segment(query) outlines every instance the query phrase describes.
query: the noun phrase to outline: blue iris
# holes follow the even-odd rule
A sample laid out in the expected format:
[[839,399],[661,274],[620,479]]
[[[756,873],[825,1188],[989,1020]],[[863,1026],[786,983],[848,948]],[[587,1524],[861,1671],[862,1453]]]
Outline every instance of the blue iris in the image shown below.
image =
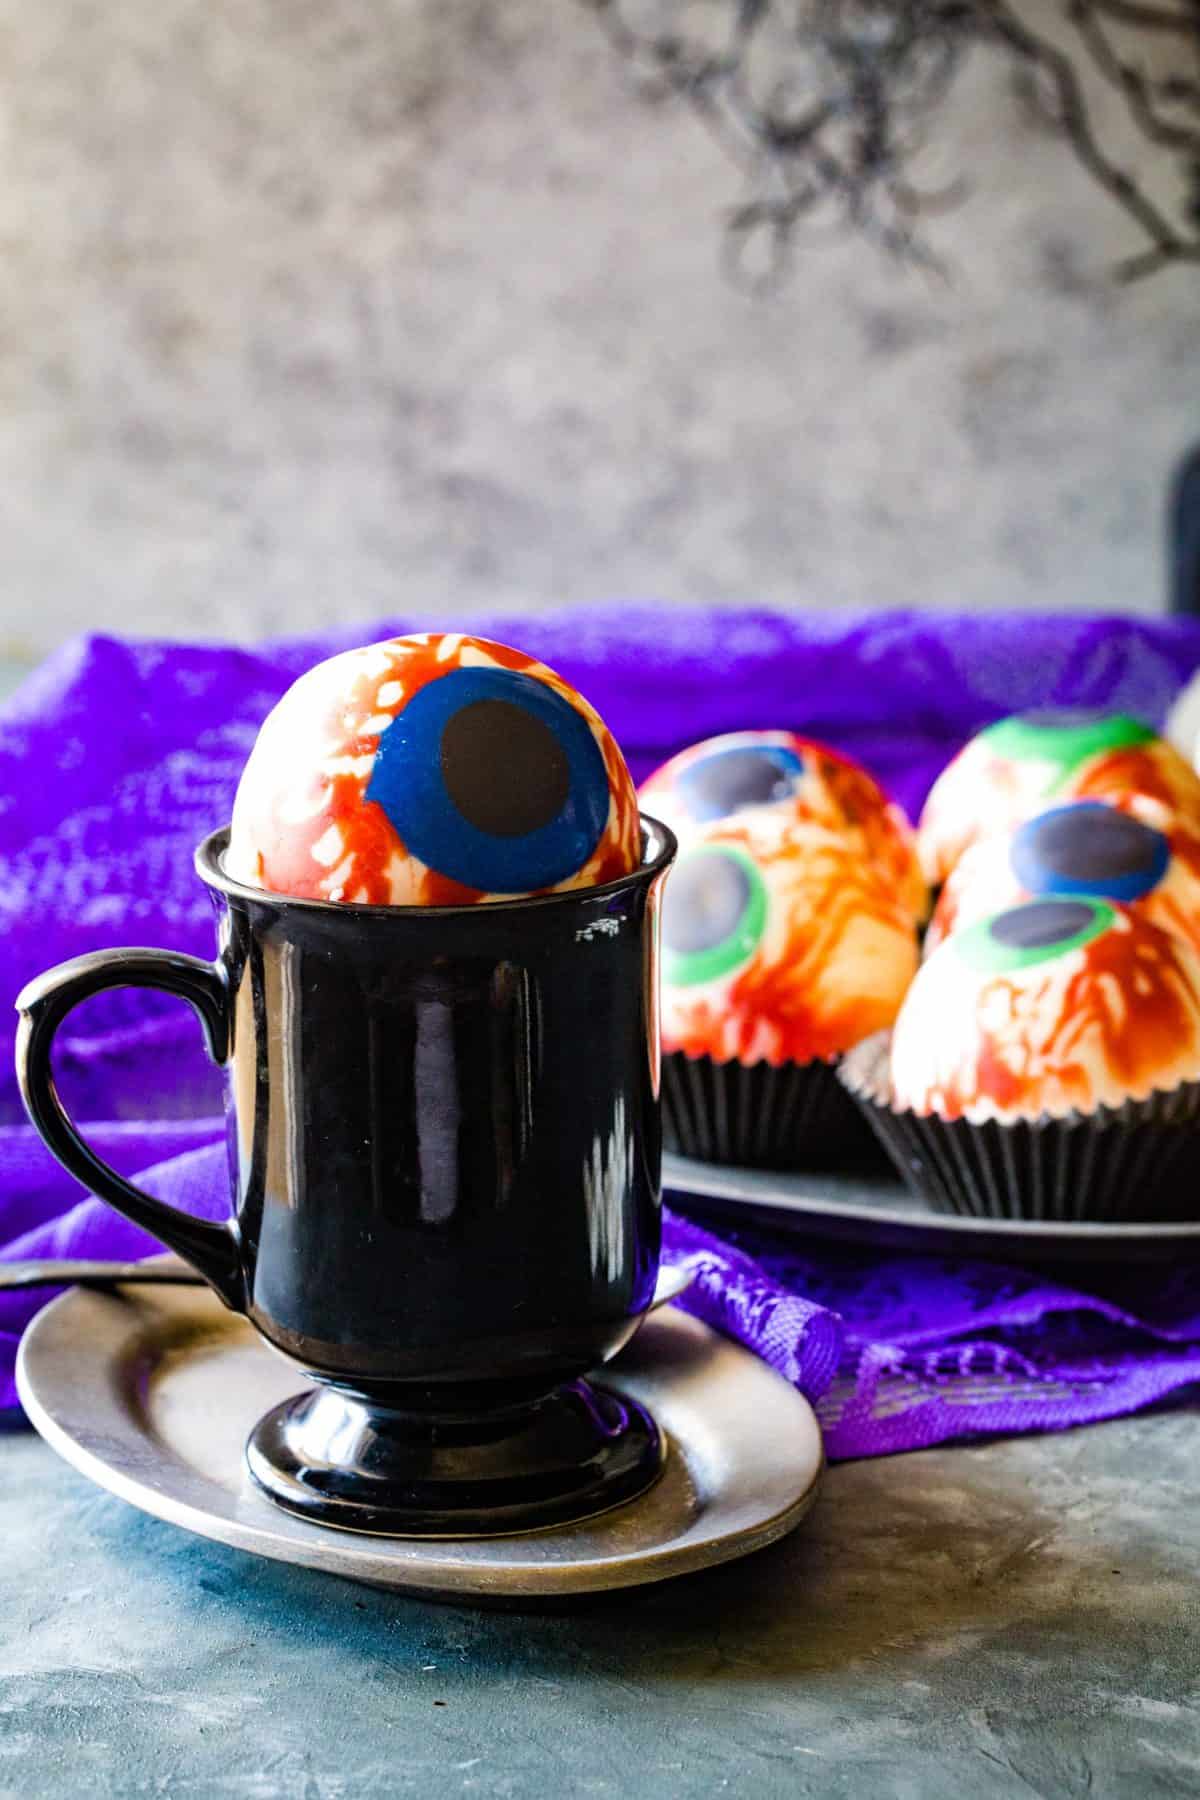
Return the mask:
[[792,749],[777,745],[739,745],[717,749],[686,767],[678,776],[678,785],[689,819],[699,824],[727,817],[747,807],[777,803],[791,796],[803,771],[801,759]]
[[1032,894],[1072,895],[1129,904],[1152,891],[1165,876],[1170,860],[1170,843],[1164,834],[1130,816],[1098,802],[1081,802],[1052,809],[1023,824],[1013,837],[1009,864],[1022,887]]
[[498,668],[453,669],[417,691],[383,732],[365,798],[379,803],[408,850],[437,873],[487,893],[522,893],[555,885],[578,872],[592,855],[606,827],[610,808],[610,789],[604,757],[585,718],[555,690],[531,676]]

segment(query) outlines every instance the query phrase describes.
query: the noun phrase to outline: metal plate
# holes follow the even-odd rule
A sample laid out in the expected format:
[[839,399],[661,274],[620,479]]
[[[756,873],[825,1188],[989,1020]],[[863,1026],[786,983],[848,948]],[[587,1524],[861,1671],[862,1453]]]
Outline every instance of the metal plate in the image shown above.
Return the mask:
[[18,1386],[25,1409],[44,1439],[86,1476],[144,1511],[231,1546],[370,1583],[461,1600],[500,1602],[566,1596],[648,1583],[718,1564],[775,1541],[800,1521],[814,1499],[824,1459],[818,1425],[804,1398],[760,1360],[673,1308],[657,1312],[603,1378],[646,1404],[668,1437],[667,1468],[648,1495],[577,1525],[505,1538],[425,1541],[371,1537],[315,1526],[277,1510],[250,1482],[241,1455],[250,1429],[267,1409],[303,1387],[303,1377],[207,1291],[161,1286],[106,1292],[72,1290],[44,1309],[26,1333],[18,1360]]
[[957,1216],[939,1213],[891,1178],[817,1174],[786,1174],[705,1163],[667,1154],[663,1168],[664,1187],[674,1195],[702,1202],[703,1209],[780,1226],[805,1235],[918,1253],[952,1254],[1024,1263],[1170,1260],[1188,1251],[1200,1253],[1200,1222],[1130,1223],[1045,1222]]

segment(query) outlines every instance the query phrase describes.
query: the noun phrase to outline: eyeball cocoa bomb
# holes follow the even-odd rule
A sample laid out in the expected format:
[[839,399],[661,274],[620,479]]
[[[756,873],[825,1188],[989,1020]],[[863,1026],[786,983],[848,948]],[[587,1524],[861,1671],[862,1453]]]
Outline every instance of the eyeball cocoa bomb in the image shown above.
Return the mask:
[[843,836],[807,819],[793,819],[778,811],[754,809],[708,826],[686,843],[666,884],[663,909],[663,1049],[750,1065],[834,1059],[861,1039],[891,1023],[916,968],[915,923],[899,899],[887,892]]
[[1139,809],[1149,822],[1165,830],[1175,819],[1200,830],[1200,780],[1176,750],[1140,722],[1125,714],[1102,715],[1058,712],[1024,714],[1000,721],[974,737],[942,773],[930,793],[920,821],[918,841],[926,878],[935,886],[943,882],[968,848],[982,837],[1005,832],[1056,802],[1091,799],[1123,805],[1135,798],[1145,804]]
[[1157,829],[1140,818],[1099,802],[1081,801],[1050,809],[1025,822],[1013,834],[981,840],[964,854],[946,881],[926,937],[926,955],[950,934],[998,910],[1038,897],[1057,895],[1106,900],[1127,906],[1164,929],[1185,937],[1200,951],[1200,837],[1177,824],[1169,833]]
[[763,1168],[851,1168],[878,1154],[868,1126],[840,1086],[834,1068],[849,1047],[892,1023],[917,965],[916,920],[898,896],[884,885],[847,835],[770,805],[753,808],[702,827],[686,841],[665,886],[662,923],[663,1113],[667,1147],[706,1160]]
[[925,915],[928,897],[917,859],[914,834],[900,809],[892,804],[863,766],[820,743],[779,729],[729,733],[707,739],[676,755],[652,774],[639,790],[646,811],[670,825],[682,839],[712,823],[752,808],[777,808],[845,835],[917,917]]
[[480,638],[447,632],[401,637],[335,656],[306,673],[284,695],[259,732],[237,791],[226,868],[235,878],[280,894],[352,904],[457,905],[493,901],[601,884],[631,872],[641,856],[636,792],[618,746],[597,712],[553,670],[519,651]]
[[1119,1107],[1200,1078],[1200,958],[1185,941],[1105,901],[1055,895],[993,914],[947,938],[921,968],[900,1009],[890,1046],[893,1107],[952,1120],[1011,1122]]
[[1195,1218],[1200,1190],[1200,957],[1187,941],[1122,906],[1080,895],[1056,894],[990,914],[948,936],[924,963],[902,1005],[890,1039],[869,1040],[843,1062],[839,1071],[907,1184],[939,1210],[981,1217],[1061,1221]]

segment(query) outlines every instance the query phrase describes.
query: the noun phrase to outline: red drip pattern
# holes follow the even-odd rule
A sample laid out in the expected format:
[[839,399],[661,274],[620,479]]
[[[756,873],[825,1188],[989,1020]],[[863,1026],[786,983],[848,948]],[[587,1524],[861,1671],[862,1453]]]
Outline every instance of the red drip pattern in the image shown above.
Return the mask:
[[[483,663],[532,676],[555,690],[584,715],[603,754],[611,797],[607,825],[587,865],[562,886],[600,885],[630,872],[641,854],[636,793],[618,745],[599,716],[561,677],[529,655],[486,639],[460,634],[432,634],[391,640],[338,660],[348,665],[345,684],[321,694],[318,712],[303,722],[317,751],[312,775],[296,794],[294,769],[279,767],[270,719],[243,776],[234,818],[234,845],[253,844],[256,880],[273,892],[368,905],[400,903],[436,906],[475,904],[490,896],[445,876],[412,857],[381,806],[364,797],[383,730],[421,688],[456,668]],[[299,705],[299,690],[292,690],[280,706]]]

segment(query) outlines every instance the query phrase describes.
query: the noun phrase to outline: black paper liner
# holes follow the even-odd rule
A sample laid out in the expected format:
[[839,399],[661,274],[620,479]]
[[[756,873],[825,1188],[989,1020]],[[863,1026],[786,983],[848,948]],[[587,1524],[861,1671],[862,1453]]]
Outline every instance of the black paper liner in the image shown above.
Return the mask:
[[852,1099],[836,1078],[833,1063],[816,1060],[806,1064],[788,1063],[776,1067],[764,1062],[749,1066],[671,1052],[662,1058],[663,1141],[670,1151],[708,1162],[775,1170],[838,1169],[864,1170],[886,1166],[886,1159]]
[[1054,1222],[1166,1222],[1200,1218],[1200,1082],[1191,1082],[1115,1108],[1101,1107],[1094,1112],[1011,1122],[951,1120],[892,1107],[887,1098],[887,1033],[857,1047],[841,1065],[839,1077],[910,1190],[944,1214]]

